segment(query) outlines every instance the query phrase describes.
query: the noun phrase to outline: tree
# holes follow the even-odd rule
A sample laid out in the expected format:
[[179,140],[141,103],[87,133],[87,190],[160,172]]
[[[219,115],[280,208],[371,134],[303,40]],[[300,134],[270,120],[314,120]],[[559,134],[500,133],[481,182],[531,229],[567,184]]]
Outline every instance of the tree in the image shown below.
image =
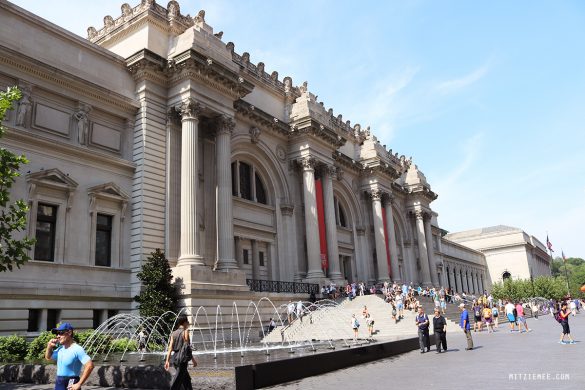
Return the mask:
[[528,300],[533,297],[540,297],[550,299],[560,299],[566,295],[566,284],[563,277],[540,276],[533,279],[532,282],[530,279],[520,280],[514,280],[508,279],[503,282],[494,283],[492,287],[492,295],[497,299],[508,299],[514,301]]
[[164,254],[160,249],[156,249],[147,259],[143,265],[141,271],[137,275],[138,279],[143,283],[143,289],[140,294],[134,297],[134,300],[139,303],[140,316],[159,316],[168,311],[176,312],[177,310],[179,295],[177,288],[172,282],[173,277],[170,266]]
[[571,257],[566,259],[566,263],[562,258],[558,257],[554,259],[551,265],[551,270],[552,274],[560,279],[562,279],[564,288],[566,294],[567,286],[566,278],[568,278],[571,296],[579,296],[583,297],[585,295],[580,291],[580,287],[585,284],[585,260],[581,258],[575,258]]
[[[2,147],[0,153],[0,272],[12,271],[14,265],[18,268],[31,258],[28,255],[35,241],[33,239],[26,237],[19,239],[14,238],[15,233],[23,232],[26,227],[26,219],[28,211],[28,205],[22,200],[18,200],[10,204],[10,190],[17,177],[20,176],[19,169],[21,164],[25,164],[29,162],[24,155],[19,156],[8,150]],[[13,102],[18,101],[22,96],[20,91],[17,88],[13,87],[8,89],[4,92],[0,92],[0,124],[4,119],[7,111],[13,109]],[[0,125],[0,137],[2,137],[5,131],[4,127]]]

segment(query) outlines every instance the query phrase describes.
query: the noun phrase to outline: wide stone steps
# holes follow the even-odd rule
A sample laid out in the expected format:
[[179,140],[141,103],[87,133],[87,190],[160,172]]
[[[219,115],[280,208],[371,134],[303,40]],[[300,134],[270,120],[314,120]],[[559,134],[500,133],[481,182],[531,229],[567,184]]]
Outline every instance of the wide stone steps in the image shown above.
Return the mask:
[[289,325],[279,326],[263,339],[262,342],[269,343],[296,342],[306,341],[351,340],[354,336],[351,324],[352,313],[356,315],[360,324],[357,338],[364,339],[369,338],[366,322],[362,315],[364,304],[374,321],[374,330],[373,339],[378,341],[412,337],[417,334],[417,329],[414,323],[414,313],[405,310],[403,319],[397,323],[391,317],[391,305],[384,302],[379,295],[357,296],[353,301],[345,300],[339,305],[327,305],[317,310],[309,312],[300,319],[296,319]]

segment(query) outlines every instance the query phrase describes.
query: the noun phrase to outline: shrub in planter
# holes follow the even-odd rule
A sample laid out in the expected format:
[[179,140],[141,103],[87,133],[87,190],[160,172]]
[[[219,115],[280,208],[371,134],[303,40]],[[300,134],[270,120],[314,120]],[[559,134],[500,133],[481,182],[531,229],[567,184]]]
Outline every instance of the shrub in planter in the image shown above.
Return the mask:
[[27,343],[25,338],[21,336],[13,335],[11,336],[0,337],[0,362],[16,362],[23,361],[27,353]]
[[36,361],[43,361],[44,359],[46,348],[49,341],[55,337],[50,331],[44,331],[37,337],[31,341],[28,347],[28,351],[26,357],[27,360]]
[[138,348],[138,344],[136,340],[134,340],[126,338],[121,338],[119,339],[113,340],[111,343],[112,349],[111,347],[111,352],[124,352],[125,350],[130,351],[137,351]]

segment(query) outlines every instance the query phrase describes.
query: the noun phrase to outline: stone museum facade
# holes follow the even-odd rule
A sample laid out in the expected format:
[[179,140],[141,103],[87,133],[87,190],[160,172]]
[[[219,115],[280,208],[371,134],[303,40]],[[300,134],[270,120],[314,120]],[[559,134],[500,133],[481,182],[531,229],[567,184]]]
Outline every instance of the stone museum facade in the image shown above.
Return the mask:
[[[0,334],[27,330],[31,335],[63,319],[88,328],[119,312],[135,309],[132,299],[142,288],[136,276],[148,255],[157,248],[164,249],[176,277],[182,284],[185,307],[214,306],[220,301],[245,303],[267,294],[250,291],[246,279],[314,283],[393,280],[452,287],[459,291],[480,292],[491,284],[484,254],[444,238],[431,204],[437,197],[414,161],[381,145],[369,127],[354,124],[324,106],[304,83],[295,84],[291,78],[267,72],[263,63],[252,63],[248,52],[240,53],[207,23],[203,10],[193,17],[182,13],[176,0],[164,7],[153,0],[144,0],[134,7],[124,4],[118,17],[105,16],[103,28],[89,28],[86,40],[4,0],[0,2],[0,88],[17,85],[25,96],[4,122],[8,130],[1,145],[30,158],[12,192],[12,197],[25,199],[30,206],[27,234],[38,241],[30,254],[32,260],[16,271],[0,274]],[[290,298],[290,294],[270,294],[276,301]]]

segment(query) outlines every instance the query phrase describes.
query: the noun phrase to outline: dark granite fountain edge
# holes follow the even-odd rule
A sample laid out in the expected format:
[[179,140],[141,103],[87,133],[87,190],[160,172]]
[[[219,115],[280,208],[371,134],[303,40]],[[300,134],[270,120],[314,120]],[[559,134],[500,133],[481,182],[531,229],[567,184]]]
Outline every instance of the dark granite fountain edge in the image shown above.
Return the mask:
[[[235,367],[236,390],[249,390],[272,386],[304,378],[385,358],[411,351],[419,348],[419,341],[418,337],[394,341],[341,349],[331,352],[317,354],[282,360]],[[430,343],[434,343],[433,338]]]

